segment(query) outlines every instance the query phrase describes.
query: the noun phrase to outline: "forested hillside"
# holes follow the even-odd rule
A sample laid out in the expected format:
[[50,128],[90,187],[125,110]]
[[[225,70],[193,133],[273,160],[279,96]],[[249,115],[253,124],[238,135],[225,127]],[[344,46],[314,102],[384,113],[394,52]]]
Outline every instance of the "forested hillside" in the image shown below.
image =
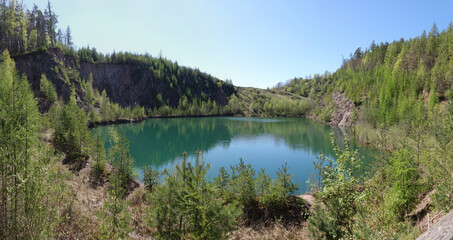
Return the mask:
[[449,28],[440,32],[435,24],[427,35],[424,31],[420,36],[407,40],[401,39],[396,41],[377,44],[374,42],[365,50],[358,48],[350,58],[345,60],[342,65],[336,72],[317,75],[309,79],[293,79],[280,88],[290,92],[313,98],[317,97],[327,104],[327,111],[335,107],[331,102],[330,93],[341,92],[354,102],[356,107],[361,109],[360,119],[375,127],[382,126],[391,126],[397,124],[407,124],[416,119],[428,115],[422,112],[420,104],[425,105],[429,113],[438,112],[439,102],[445,102],[453,98],[453,25],[449,24]]

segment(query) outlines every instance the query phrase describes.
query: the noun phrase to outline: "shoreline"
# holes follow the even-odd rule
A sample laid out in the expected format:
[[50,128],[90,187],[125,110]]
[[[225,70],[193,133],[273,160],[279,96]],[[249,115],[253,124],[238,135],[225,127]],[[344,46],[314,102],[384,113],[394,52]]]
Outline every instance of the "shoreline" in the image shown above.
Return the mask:
[[133,123],[137,123],[150,119],[158,119],[179,118],[192,118],[213,117],[218,117],[237,116],[239,117],[241,115],[227,114],[216,114],[212,115],[181,115],[161,116],[147,116],[141,119],[127,118],[121,118],[114,120],[105,121],[97,122],[88,122],[86,126],[90,129],[95,127],[102,126],[120,124]]

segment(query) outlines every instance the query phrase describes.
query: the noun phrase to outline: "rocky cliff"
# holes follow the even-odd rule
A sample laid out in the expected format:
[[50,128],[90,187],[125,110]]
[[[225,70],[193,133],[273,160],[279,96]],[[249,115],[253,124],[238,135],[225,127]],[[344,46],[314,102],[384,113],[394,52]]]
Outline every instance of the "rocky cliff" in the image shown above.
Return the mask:
[[227,97],[233,93],[232,89],[223,89],[219,84],[200,74],[195,85],[192,80],[183,77],[175,78],[177,83],[159,79],[152,69],[145,66],[130,64],[116,64],[80,62],[80,71],[82,78],[89,79],[91,73],[93,80],[93,86],[101,92],[105,90],[110,99],[118,103],[123,106],[128,106],[136,104],[150,108],[158,107],[161,101],[172,107],[177,107],[182,96],[189,94],[197,98],[206,100],[210,99],[220,105],[226,105],[228,102]]
[[332,115],[332,116],[331,120],[329,124],[335,126],[350,126],[354,123],[352,118],[353,116],[354,104],[352,100],[347,98],[345,94],[343,93],[336,92],[332,94],[332,99],[334,103],[337,107],[336,109],[337,109]]
[[[77,62],[73,56],[65,56],[59,49],[51,48],[45,51],[39,51],[14,57],[16,68],[20,74],[26,76],[36,97],[39,96],[38,91],[39,93],[41,75],[45,74],[48,79],[52,82],[57,92],[59,98],[61,98],[65,101],[68,101],[72,90],[75,88],[77,101],[82,101],[85,95],[82,90],[80,85],[81,84],[74,80],[75,76],[72,75],[78,70]],[[46,111],[48,108],[43,99],[38,98],[39,102],[40,111]]]
[[[138,104],[147,108],[153,108],[165,105],[172,107],[177,107],[183,95],[189,97],[189,101],[196,99],[203,101],[213,100],[219,105],[227,105],[228,97],[236,91],[234,87],[196,69],[179,67],[187,74],[167,76],[158,75],[155,70],[144,64],[122,64],[79,62],[72,56],[64,55],[59,48],[50,48],[44,51],[39,51],[18,56],[14,58],[18,72],[26,76],[30,83],[34,92],[38,97],[41,75],[45,74],[55,87],[59,98],[68,101],[71,93],[75,89],[76,98],[82,106],[85,102],[85,90],[81,83],[91,77],[93,81],[93,87],[101,93],[105,90],[111,101],[116,102],[123,106],[131,106]],[[48,107],[40,99],[40,111],[46,111]]]

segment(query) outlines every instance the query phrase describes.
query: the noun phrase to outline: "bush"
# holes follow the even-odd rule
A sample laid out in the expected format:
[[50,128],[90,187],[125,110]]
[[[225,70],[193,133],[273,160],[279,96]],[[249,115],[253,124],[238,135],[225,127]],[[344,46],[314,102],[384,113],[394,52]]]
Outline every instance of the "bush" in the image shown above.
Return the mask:
[[133,179],[133,165],[134,161],[130,154],[129,149],[129,142],[123,134],[119,134],[115,131],[113,129],[109,129],[111,138],[111,147],[109,150],[109,154],[110,162],[118,173],[123,183],[123,187],[129,181]]
[[88,142],[88,133],[86,125],[85,114],[83,110],[79,108],[75,99],[74,93],[73,92],[67,105],[55,110],[57,110],[56,116],[53,120],[53,125],[55,129],[53,136],[53,141],[56,149],[65,153],[66,153],[71,160],[79,160],[84,158],[86,153],[85,150],[86,143]]
[[173,173],[163,172],[166,176],[162,184],[157,187],[155,191],[150,197],[150,202],[155,206],[149,210],[149,224],[156,228],[158,237],[164,239],[177,239],[181,238],[202,239],[226,239],[228,232],[232,230],[236,223],[236,219],[240,213],[235,204],[228,204],[220,198],[219,193],[211,182],[207,181],[207,172],[210,167],[197,157],[194,165],[187,163],[185,156],[182,163],[176,167]]
[[98,179],[99,181],[100,176],[102,176],[105,170],[106,166],[106,156],[105,152],[104,143],[101,138],[98,135],[95,141],[94,140],[93,159],[93,166],[92,170],[94,171],[94,175],[97,181]]
[[405,215],[411,211],[417,200],[418,190],[418,184],[417,180],[419,175],[417,166],[409,150],[405,148],[398,150],[393,154],[388,171],[391,185],[390,190],[386,198],[386,204],[391,211],[401,220],[402,220]]
[[159,171],[155,170],[150,166],[144,166],[143,169],[143,182],[148,189],[148,190],[152,192],[157,187],[158,183],[159,180],[162,174]]
[[314,211],[313,215],[309,218],[309,229],[313,238],[318,239],[338,239],[351,237],[354,224],[354,217],[358,209],[358,201],[362,196],[361,192],[357,191],[356,185],[360,183],[364,174],[361,170],[361,167],[363,158],[359,156],[357,150],[354,151],[350,149],[348,139],[345,143],[345,149],[340,149],[335,143],[335,138],[332,139],[336,156],[336,162],[322,155],[318,159],[318,163],[314,165],[317,170],[320,181],[317,186],[312,185],[317,191],[316,198],[319,203],[315,205]]
[[42,74],[40,82],[40,93],[42,96],[48,100],[53,103],[54,102],[57,100],[57,94],[55,89],[53,86],[52,82],[51,82],[47,79],[45,74]]
[[113,172],[110,176],[110,182],[111,184],[108,190],[109,195],[107,200],[105,201],[103,209],[97,213],[98,216],[101,221],[100,227],[101,237],[103,239],[126,239],[128,235],[132,230],[129,225],[131,218],[131,214],[129,210],[129,202],[124,199],[125,193],[126,193],[122,185],[122,181],[121,176],[118,172]]

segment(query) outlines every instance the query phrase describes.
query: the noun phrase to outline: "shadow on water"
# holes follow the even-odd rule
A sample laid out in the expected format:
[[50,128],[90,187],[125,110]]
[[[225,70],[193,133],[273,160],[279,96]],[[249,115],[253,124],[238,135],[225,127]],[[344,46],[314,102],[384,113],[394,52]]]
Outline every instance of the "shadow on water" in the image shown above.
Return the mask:
[[[340,147],[344,142],[344,133],[339,129],[320,124],[307,119],[271,119],[224,117],[208,117],[204,118],[186,118],[152,119],[137,123],[98,127],[93,129],[93,133],[100,136],[106,142],[106,149],[109,149],[108,136],[108,128],[112,127],[117,131],[125,135],[130,142],[131,154],[135,161],[135,167],[139,169],[148,164],[158,169],[169,168],[182,159],[182,154],[185,150],[189,154],[189,159],[193,159],[198,148],[203,151],[207,162],[211,164],[212,176],[216,175],[219,167],[233,165],[242,157],[246,163],[250,163],[257,170],[264,168],[272,177],[283,162],[288,162],[295,177],[295,181],[299,182],[301,192],[305,191],[306,181],[313,172],[313,162],[320,153],[334,158],[334,152],[331,143],[331,132],[333,132]],[[363,148],[358,148],[366,155],[368,150]],[[353,149],[358,147],[352,144]]]

